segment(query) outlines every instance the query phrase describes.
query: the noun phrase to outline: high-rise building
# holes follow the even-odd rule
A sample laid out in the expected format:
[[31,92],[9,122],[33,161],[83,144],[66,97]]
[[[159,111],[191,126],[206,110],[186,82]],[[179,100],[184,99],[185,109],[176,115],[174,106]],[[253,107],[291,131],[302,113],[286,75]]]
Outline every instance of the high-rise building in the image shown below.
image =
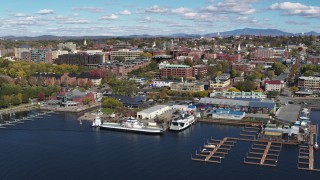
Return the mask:
[[24,45],[20,46],[18,48],[14,48],[14,52],[15,56],[17,59],[21,59],[21,53],[23,52],[27,52],[32,50],[32,48],[28,45]]

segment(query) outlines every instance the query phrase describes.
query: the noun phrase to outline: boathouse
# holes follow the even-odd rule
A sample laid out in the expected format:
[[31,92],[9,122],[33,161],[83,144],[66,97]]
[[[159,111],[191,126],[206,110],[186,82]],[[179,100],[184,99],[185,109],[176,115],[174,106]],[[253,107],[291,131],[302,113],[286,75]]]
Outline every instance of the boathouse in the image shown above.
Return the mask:
[[147,109],[145,109],[141,111],[137,112],[137,118],[140,119],[151,119],[161,115],[170,110],[171,110],[170,106],[166,105],[158,105],[151,107]]

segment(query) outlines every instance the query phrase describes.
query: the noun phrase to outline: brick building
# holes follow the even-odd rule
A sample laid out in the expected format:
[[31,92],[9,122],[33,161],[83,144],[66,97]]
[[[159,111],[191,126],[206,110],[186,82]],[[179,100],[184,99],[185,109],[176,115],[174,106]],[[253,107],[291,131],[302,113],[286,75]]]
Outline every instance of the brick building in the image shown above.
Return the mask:
[[169,66],[168,64],[165,68],[161,69],[161,79],[176,78],[180,78],[182,77],[187,79],[191,79],[193,76],[193,69],[189,66],[185,65],[181,65],[171,64]]

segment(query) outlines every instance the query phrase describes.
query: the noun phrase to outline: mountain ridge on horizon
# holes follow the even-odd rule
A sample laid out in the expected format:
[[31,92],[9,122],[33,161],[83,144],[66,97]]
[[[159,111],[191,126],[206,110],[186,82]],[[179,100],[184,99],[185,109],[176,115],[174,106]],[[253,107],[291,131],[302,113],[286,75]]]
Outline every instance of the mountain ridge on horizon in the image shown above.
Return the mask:
[[[189,38],[212,37],[218,37],[218,32],[213,32],[215,33],[199,34],[177,33],[172,34],[168,35],[152,35],[146,34],[138,35],[132,34],[134,35],[114,36],[67,36],[45,35],[41,35],[32,37],[30,36],[4,36],[0,37],[0,39],[9,40],[27,40],[25,41],[32,40],[75,40],[86,39],[90,40],[108,38],[153,38],[160,37],[183,38]],[[219,36],[224,37],[237,36],[241,35],[262,36],[297,36],[302,35],[306,36],[313,35],[320,36],[320,33],[313,31],[308,32],[301,34],[303,33],[292,33],[286,32],[276,29],[263,29],[247,28],[243,28],[241,29],[237,29],[229,31],[219,32]]]

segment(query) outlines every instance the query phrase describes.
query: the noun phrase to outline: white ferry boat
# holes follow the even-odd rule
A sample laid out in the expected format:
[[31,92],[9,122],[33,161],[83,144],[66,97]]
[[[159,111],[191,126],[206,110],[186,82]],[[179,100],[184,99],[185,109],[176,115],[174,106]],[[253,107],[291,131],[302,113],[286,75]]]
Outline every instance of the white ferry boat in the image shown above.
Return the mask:
[[134,118],[132,117],[130,117],[130,118],[122,123],[119,123],[105,122],[100,125],[100,128],[106,129],[117,130],[127,131],[132,132],[136,132],[152,134],[162,134],[163,132],[163,128],[158,127],[154,126],[145,126],[145,125]]
[[194,115],[191,115],[183,112],[181,115],[182,116],[176,117],[178,118],[173,119],[170,125],[169,129],[175,131],[181,131],[189,127],[193,124],[195,123],[195,119]]

